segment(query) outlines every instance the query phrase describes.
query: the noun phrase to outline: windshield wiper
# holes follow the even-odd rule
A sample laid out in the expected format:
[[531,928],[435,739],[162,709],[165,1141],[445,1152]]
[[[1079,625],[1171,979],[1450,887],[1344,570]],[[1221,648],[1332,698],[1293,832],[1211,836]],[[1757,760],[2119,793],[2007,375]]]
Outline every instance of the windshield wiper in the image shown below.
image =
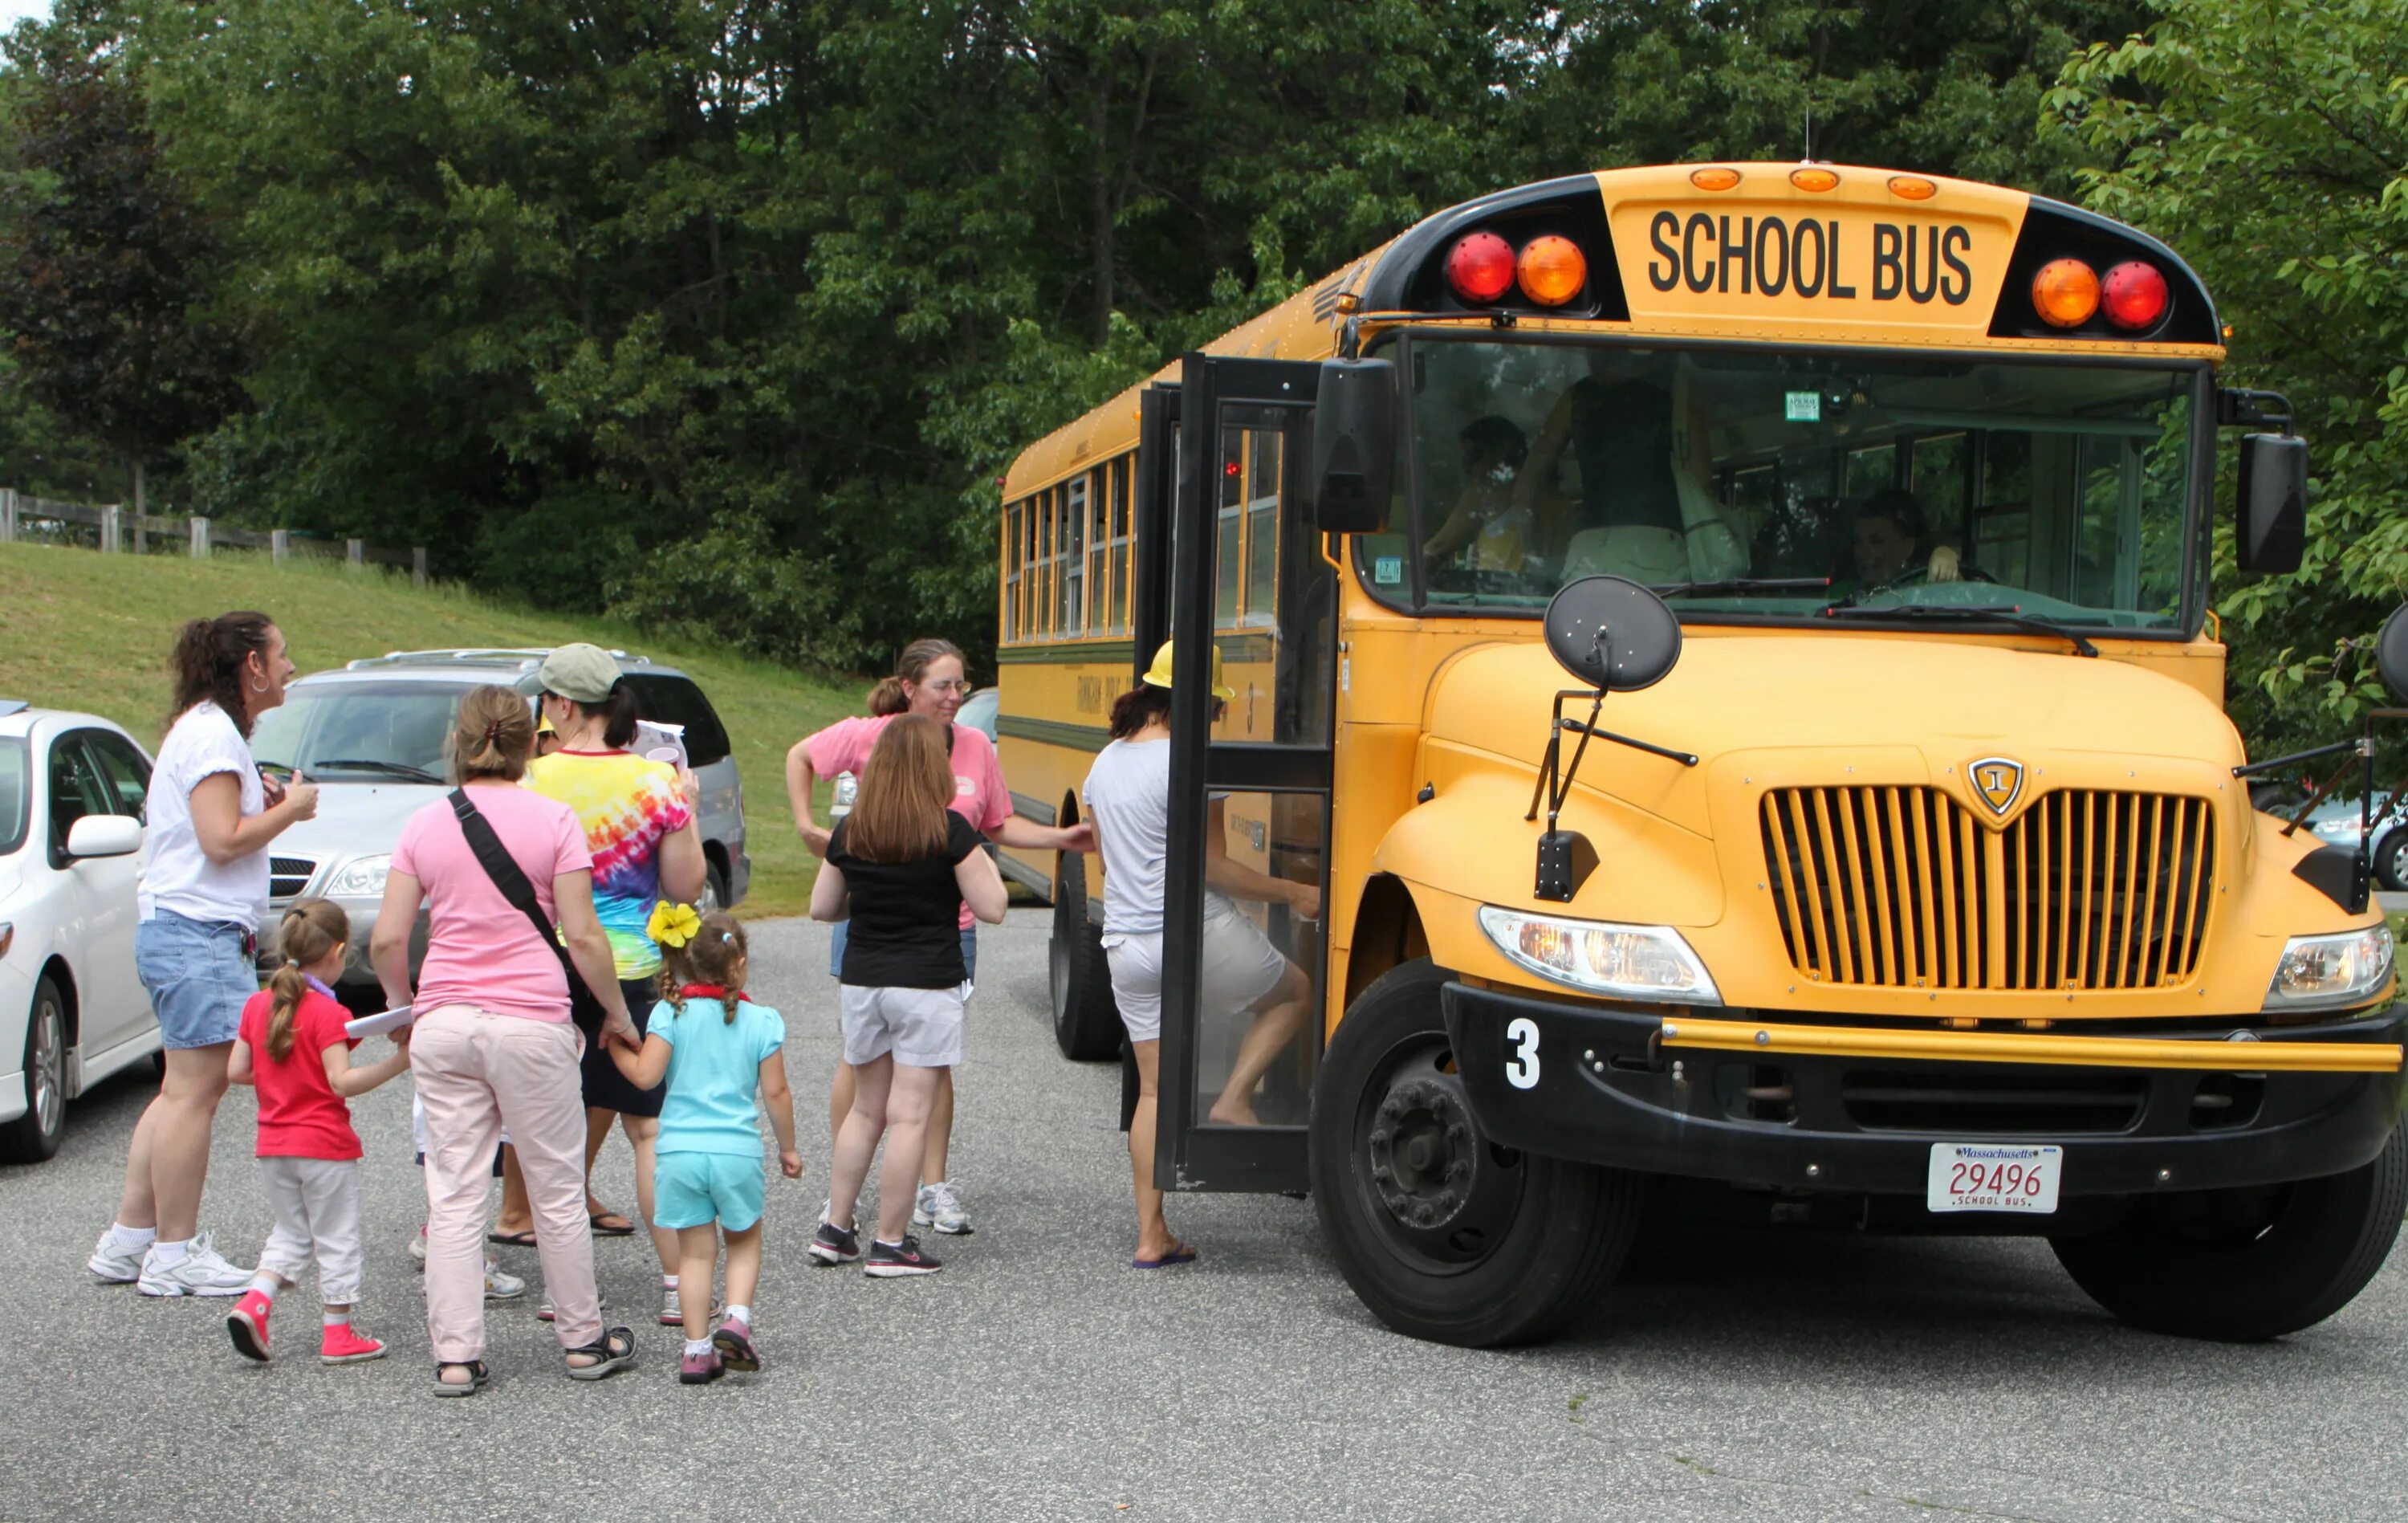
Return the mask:
[[442,784],[446,780],[419,767],[374,759],[322,759],[309,763],[304,773],[336,769],[369,771],[433,784]]
[[1828,618],[1896,619],[1910,622],[1996,623],[2069,639],[2078,655],[2097,658],[2100,652],[2085,635],[2042,616],[2023,613],[2015,606],[1980,606],[1906,604],[1892,605],[1843,604],[1824,608],[1821,615]]
[[1781,592],[1828,590],[1833,582],[1831,578],[1742,578],[1706,580],[1679,583],[1650,584],[1650,590],[1664,598],[1684,596],[1714,596],[1727,593],[1761,591]]

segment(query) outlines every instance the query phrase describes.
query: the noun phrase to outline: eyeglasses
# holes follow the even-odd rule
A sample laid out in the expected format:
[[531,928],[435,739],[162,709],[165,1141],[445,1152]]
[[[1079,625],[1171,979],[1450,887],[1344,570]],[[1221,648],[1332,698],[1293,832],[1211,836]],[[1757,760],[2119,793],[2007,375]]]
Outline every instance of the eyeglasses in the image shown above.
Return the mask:
[[975,690],[974,685],[966,680],[956,679],[919,683],[940,695],[951,695],[966,697]]

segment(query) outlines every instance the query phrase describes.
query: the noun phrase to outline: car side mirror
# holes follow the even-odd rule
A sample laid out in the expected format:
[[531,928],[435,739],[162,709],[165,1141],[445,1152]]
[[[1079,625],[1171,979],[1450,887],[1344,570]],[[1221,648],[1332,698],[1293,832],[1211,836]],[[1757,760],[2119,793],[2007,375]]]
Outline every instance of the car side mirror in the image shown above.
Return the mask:
[[2299,570],[2304,552],[2307,452],[2305,440],[2294,435],[2249,434],[2242,438],[2239,461],[2235,546],[2238,569],[2252,574],[2286,574]]
[[1385,359],[1328,360],[1321,366],[1313,426],[1312,476],[1317,526],[1325,533],[1351,534],[1379,532],[1386,524],[1391,497],[1395,444],[1396,381],[1394,365]]
[[67,856],[77,859],[122,856],[138,852],[143,844],[144,827],[141,821],[128,816],[112,814],[92,814],[77,819],[70,827],[65,846]]

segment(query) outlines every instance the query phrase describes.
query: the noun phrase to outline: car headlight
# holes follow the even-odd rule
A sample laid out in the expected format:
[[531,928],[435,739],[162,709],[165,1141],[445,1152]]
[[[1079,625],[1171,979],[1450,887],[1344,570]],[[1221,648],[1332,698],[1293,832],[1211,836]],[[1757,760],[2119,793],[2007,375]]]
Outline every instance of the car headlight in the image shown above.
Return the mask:
[[2394,960],[2394,937],[2387,924],[2334,935],[2293,938],[2287,942],[2269,987],[2263,1007],[2267,1012],[2327,1009],[2360,1002],[2382,988],[2392,974]]
[[327,897],[349,898],[377,898],[383,894],[391,866],[391,856],[387,854],[358,858],[345,865],[333,875],[323,891]]
[[1477,915],[1483,931],[1510,960],[1546,978],[1585,991],[1643,1000],[1720,1004],[1719,991],[1700,960],[1678,932],[1666,927],[1578,921],[1495,906],[1482,906]]

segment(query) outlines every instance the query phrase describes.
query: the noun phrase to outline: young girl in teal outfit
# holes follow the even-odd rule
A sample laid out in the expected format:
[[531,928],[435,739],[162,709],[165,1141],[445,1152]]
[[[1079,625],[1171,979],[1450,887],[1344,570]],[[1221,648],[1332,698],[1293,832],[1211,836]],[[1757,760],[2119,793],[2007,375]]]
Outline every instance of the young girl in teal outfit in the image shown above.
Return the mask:
[[[785,1029],[781,1013],[746,997],[747,946],[741,925],[722,912],[698,916],[690,907],[662,904],[652,918],[651,932],[666,952],[661,1000],[651,1015],[639,1054],[613,1046],[612,1057],[630,1083],[646,1089],[668,1081],[655,1152],[654,1222],[678,1234],[678,1285],[685,1343],[678,1378],[682,1384],[709,1384],[728,1371],[757,1371],[762,1365],[752,1333],[752,1304],[762,1264],[765,1184],[757,1121],[765,1108],[778,1141],[781,1170],[786,1178],[800,1177],[792,1099],[781,1053]],[[710,1327],[712,1280],[723,1231],[726,1248],[726,1315],[715,1330]]]

